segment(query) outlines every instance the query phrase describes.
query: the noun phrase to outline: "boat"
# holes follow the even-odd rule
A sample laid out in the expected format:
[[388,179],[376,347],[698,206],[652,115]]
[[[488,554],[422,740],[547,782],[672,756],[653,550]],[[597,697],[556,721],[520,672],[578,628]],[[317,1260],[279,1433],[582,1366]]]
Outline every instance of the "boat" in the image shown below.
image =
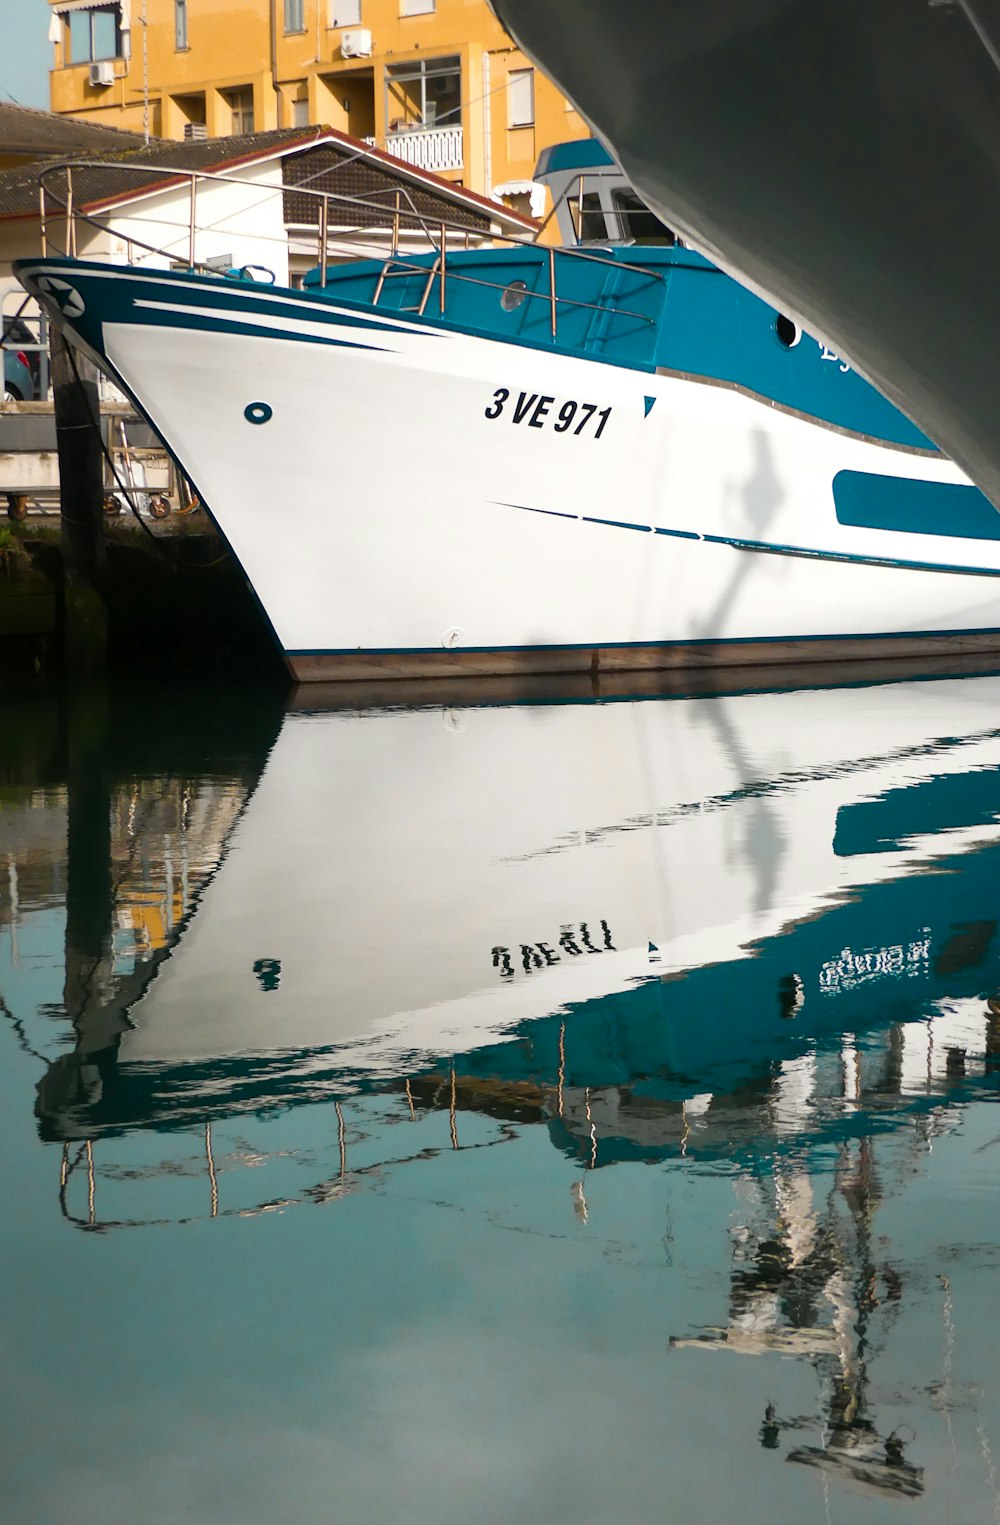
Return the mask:
[[1000,459],[994,405],[1000,382],[1000,294],[987,256],[1000,234],[1000,34],[996,6],[979,0],[927,0],[927,4],[817,5],[811,0],[624,0],[612,7],[589,0],[489,0],[505,28],[568,95],[612,150],[642,197],[732,274],[784,303],[786,311],[857,366],[962,466],[995,504],[1000,504]]
[[[19,261],[15,273],[61,327],[107,369],[166,442],[239,560],[297,680],[549,673],[896,656],[1000,649],[1000,523],[988,501],[924,434],[834,352],[653,221],[601,147],[589,140],[550,151],[539,170],[562,184],[560,202],[578,241],[568,249],[533,242],[464,251],[442,228],[430,253],[330,264],[318,213],[317,264],[302,290],[280,289],[257,277],[48,257]],[[192,207],[200,180],[221,178],[190,172]]]
[[[215,813],[163,839],[174,870],[149,875],[158,904],[177,883],[177,862],[205,864],[189,909],[142,959],[134,951],[135,912],[72,1017],[75,1034],[39,1081],[37,1117],[47,1139],[94,1140],[137,1128],[169,1129],[392,1091],[407,1082],[416,1097],[435,1091],[451,1071],[469,1106],[541,1106],[557,1147],[601,1162],[674,1155],[682,1145],[709,1160],[801,1138],[851,1123],[822,1099],[841,1083],[846,1044],[878,1108],[928,1107],[945,1090],[990,1083],[998,1042],[985,997],[1000,989],[994,889],[1000,845],[1000,677],[621,701],[331,709],[295,702],[253,786],[205,788]],[[239,805],[221,842],[219,799]]]

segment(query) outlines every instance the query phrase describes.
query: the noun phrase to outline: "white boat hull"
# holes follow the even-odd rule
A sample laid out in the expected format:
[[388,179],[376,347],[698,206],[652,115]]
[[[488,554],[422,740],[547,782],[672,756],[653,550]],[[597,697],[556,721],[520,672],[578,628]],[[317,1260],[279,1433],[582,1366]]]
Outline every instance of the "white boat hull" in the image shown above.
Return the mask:
[[[933,453],[887,445],[785,411],[743,391],[677,375],[657,374],[371,315],[264,289],[222,287],[239,302],[238,319],[184,304],[177,279],[161,283],[163,320],[103,322],[103,358],[152,421],[198,489],[242,565],[297,677],[533,671],[913,654],[950,646],[1000,648],[1000,540],[853,527],[838,521],[833,484],[838,472],[960,486],[967,480],[953,464]],[[156,279],[81,265],[80,284],[137,280],[156,291]],[[553,427],[566,401],[593,405],[579,432]],[[262,304],[288,309],[278,338]]]

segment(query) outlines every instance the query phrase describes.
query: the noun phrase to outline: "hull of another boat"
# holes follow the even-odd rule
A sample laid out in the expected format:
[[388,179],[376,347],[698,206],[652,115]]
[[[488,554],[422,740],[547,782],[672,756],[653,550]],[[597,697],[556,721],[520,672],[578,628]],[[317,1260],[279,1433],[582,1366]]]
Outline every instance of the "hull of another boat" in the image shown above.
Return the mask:
[[933,452],[889,445],[808,419],[738,389],[676,374],[656,374],[340,307],[326,298],[189,276],[148,274],[73,262],[32,262],[19,273],[53,308],[57,291],[62,322],[108,366],[145,412],[192,479],[246,572],[297,678],[562,671],[575,668],[679,666],[1000,648],[1000,521],[954,465]]
[[1000,236],[1000,36],[996,0],[884,0],[876,6],[850,0],[618,0],[490,0],[503,23],[595,125],[644,199],[721,264],[824,336],[961,464],[994,502],[1000,504],[1000,451],[995,402],[1000,386],[1000,293],[990,258]]

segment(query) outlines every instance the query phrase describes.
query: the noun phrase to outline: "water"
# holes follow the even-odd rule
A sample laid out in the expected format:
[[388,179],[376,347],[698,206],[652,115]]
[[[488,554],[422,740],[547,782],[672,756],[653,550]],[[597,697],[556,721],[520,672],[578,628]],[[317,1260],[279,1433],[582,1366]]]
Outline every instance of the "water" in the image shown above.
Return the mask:
[[9,707],[0,745],[0,1147],[4,1187],[0,1327],[4,1517],[21,1522],[510,1522],[840,1522],[1000,1520],[1000,1336],[997,1332],[1000,993],[1000,677],[632,702],[373,710],[282,707],[267,695],[182,698],[166,693]]

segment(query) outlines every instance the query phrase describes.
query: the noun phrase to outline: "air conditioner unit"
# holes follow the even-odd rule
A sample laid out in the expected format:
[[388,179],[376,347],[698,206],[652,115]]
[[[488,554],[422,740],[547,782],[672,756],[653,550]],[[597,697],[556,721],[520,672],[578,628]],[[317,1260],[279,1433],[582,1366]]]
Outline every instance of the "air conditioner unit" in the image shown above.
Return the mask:
[[108,87],[114,84],[115,77],[113,60],[102,60],[89,63],[89,82],[92,87]]
[[184,139],[187,141],[199,141],[207,138],[207,126],[203,123],[199,123],[189,122],[184,125]]
[[341,55],[346,58],[371,56],[373,47],[372,40],[372,34],[369,29],[359,28],[344,31],[341,35]]

